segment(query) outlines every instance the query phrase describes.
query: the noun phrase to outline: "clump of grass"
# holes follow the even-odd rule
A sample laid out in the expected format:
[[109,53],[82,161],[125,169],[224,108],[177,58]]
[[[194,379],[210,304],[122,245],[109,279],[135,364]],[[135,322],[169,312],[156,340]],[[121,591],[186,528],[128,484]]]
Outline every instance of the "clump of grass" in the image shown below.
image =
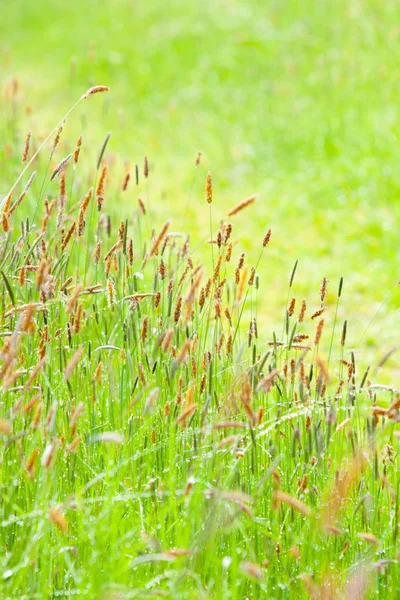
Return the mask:
[[[347,320],[337,338],[327,335],[327,279],[323,279],[314,311],[293,296],[296,262],[290,281],[281,338],[259,330],[256,312],[256,294],[261,294],[258,266],[268,258],[271,230],[254,243],[260,247],[259,261],[251,265],[236,242],[234,225],[224,220],[214,232],[210,205],[215,203],[210,172],[206,177],[205,200],[199,199],[198,211],[209,204],[210,235],[197,250],[190,249],[190,237],[171,231],[171,222],[159,223],[156,214],[146,209],[146,188],[130,192],[128,172],[117,186],[107,156],[108,135],[97,160],[94,188],[84,189],[75,173],[90,171],[80,137],[73,153],[55,164],[60,140],[52,146],[45,174],[45,194],[32,194],[32,176],[12,206],[11,193],[4,199],[0,245],[1,287],[1,481],[2,595],[23,597],[176,598],[341,598],[355,589],[360,597],[394,597],[399,585],[398,517],[400,484],[397,445],[400,402],[398,392],[369,379],[369,373],[359,373],[354,352],[347,350]],[[121,190],[127,197],[127,216],[105,212],[117,204]],[[230,211],[231,216],[250,206],[256,198],[250,197]],[[147,157],[144,162],[144,179],[152,179]],[[81,98],[106,90],[94,87]],[[329,357],[325,362],[326,338],[330,340]],[[19,178],[11,190],[18,195]],[[47,140],[64,125],[64,118]]]

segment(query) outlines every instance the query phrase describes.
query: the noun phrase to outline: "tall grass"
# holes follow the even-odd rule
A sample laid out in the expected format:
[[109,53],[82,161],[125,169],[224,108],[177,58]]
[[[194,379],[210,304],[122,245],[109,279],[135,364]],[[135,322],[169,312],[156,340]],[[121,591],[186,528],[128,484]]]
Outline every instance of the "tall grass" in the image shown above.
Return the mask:
[[[323,277],[316,305],[295,297],[295,269],[290,279],[281,336],[258,331],[255,296],[263,297],[257,272],[273,241],[267,222],[265,239],[252,240],[261,249],[258,263],[251,265],[235,240],[234,215],[250,215],[254,196],[232,207],[231,216],[213,229],[211,174],[206,177],[206,199],[198,198],[198,211],[209,209],[211,231],[204,234],[204,244],[194,253],[188,236],[159,221],[154,197],[150,213],[146,192],[139,200],[134,180],[153,177],[148,161],[117,183],[104,145],[96,165],[87,164],[84,139],[76,160],[63,161],[52,144],[41,190],[34,183],[24,192],[20,176],[2,205],[2,235],[0,240],[1,300],[1,501],[0,505],[1,565],[0,589],[4,598],[168,598],[197,599],[290,598],[394,598],[400,587],[398,532],[399,498],[398,442],[399,394],[358,369],[354,353],[346,345],[346,326],[335,317],[333,333],[326,328],[327,294],[341,296]],[[29,147],[24,162],[41,170],[37,152],[29,158]],[[92,166],[96,174],[93,185],[84,185]]]

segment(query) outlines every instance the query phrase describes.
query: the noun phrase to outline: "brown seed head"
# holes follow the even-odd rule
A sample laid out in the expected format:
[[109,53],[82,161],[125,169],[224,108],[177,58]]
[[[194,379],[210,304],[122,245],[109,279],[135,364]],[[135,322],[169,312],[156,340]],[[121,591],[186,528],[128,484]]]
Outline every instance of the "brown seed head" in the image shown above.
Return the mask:
[[146,155],[144,158],[144,167],[143,171],[145,179],[146,178],[148,178],[149,174],[149,167],[148,158]]
[[148,316],[146,315],[143,319],[142,323],[141,334],[141,339],[143,344],[144,344],[147,338],[148,332]]
[[266,247],[268,244],[270,240],[271,236],[271,229],[269,229],[265,235],[263,241],[263,247]]
[[228,263],[230,262],[232,254],[232,243],[229,243],[226,250],[225,258],[225,262]]
[[314,341],[314,345],[317,346],[319,343],[321,338],[324,325],[324,319],[321,319],[318,323],[317,327]]
[[95,94],[109,91],[109,87],[107,86],[102,85],[98,85],[90,88],[87,91],[82,97],[82,98],[86,98],[90,96]]
[[177,323],[178,323],[181,314],[182,300],[182,296],[179,296],[176,303],[174,314],[174,322]]
[[208,172],[206,180],[205,193],[205,198],[208,204],[212,203],[213,196],[212,187],[212,179],[211,174],[212,173]]
[[74,151],[73,156],[74,164],[76,165],[78,163],[80,152],[82,141],[82,136],[80,136],[77,140],[76,145],[75,151]]
[[144,204],[141,198],[139,196],[138,201],[138,203],[141,211],[143,215],[146,214],[146,209]]
[[248,281],[248,285],[251,286],[255,283],[254,282],[256,272],[254,267],[252,267],[251,270],[250,276]]
[[228,216],[232,216],[236,214],[251,204],[255,201],[257,196],[254,195],[242,201],[236,205],[231,209],[229,211],[227,214]]
[[93,256],[95,264],[98,264],[100,260],[101,256],[102,241],[100,240],[98,240],[95,247],[93,254]]
[[167,220],[163,226],[160,232],[153,242],[152,248],[151,249],[150,256],[157,254],[158,250],[160,244],[164,238],[170,226],[171,221]]
[[76,222],[74,221],[70,227],[67,233],[63,239],[62,242],[61,247],[61,251],[64,251],[67,245],[75,231],[76,227]]
[[78,216],[78,236],[82,236],[84,232],[85,228],[85,218],[88,207],[92,196],[93,190],[93,188],[91,188],[85,196],[81,204]]
[[292,299],[289,305],[288,311],[288,315],[290,318],[293,314],[295,309],[296,302],[296,298],[292,298]]
[[28,156],[30,143],[31,136],[31,132],[29,131],[28,131],[25,143],[24,149],[22,153],[22,164],[25,164],[26,161]]
[[321,303],[323,303],[327,295],[327,287],[328,281],[326,277],[324,277],[321,283],[320,290]]
[[127,189],[130,178],[130,173],[131,172],[127,171],[124,177],[121,187],[122,191],[126,191]]
[[306,308],[306,302],[303,300],[301,308],[299,313],[298,320],[299,323],[303,322],[305,314]]
[[100,211],[102,207],[104,200],[104,195],[105,181],[107,173],[107,167],[108,166],[104,165],[101,172],[98,183],[96,191],[96,199],[99,212]]

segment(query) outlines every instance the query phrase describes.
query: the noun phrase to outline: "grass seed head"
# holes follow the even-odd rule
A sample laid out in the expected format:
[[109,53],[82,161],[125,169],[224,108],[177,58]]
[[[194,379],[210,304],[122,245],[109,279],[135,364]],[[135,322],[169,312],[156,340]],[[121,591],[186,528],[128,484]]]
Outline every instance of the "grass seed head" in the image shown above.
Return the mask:
[[207,203],[210,204],[212,203],[213,197],[212,179],[211,174],[209,171],[206,178],[205,194],[205,198]]

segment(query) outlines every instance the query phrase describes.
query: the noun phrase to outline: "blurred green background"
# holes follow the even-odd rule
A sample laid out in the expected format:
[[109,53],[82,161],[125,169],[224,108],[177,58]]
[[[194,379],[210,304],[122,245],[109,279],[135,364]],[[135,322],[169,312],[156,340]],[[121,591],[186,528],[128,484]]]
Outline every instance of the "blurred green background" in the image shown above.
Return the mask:
[[[260,194],[255,205],[233,219],[235,233],[255,261],[265,229],[272,226],[273,242],[261,269],[263,292],[259,310],[266,324],[275,324],[286,299],[288,278],[295,259],[300,261],[294,294],[310,299],[317,308],[319,282],[324,275],[329,279],[332,303],[341,274],[345,280],[343,306],[338,315],[349,315],[349,336],[354,346],[388,293],[395,288],[399,277],[398,260],[400,170],[399,165],[399,92],[400,6],[397,0],[325,0],[305,2],[289,0],[150,1],[116,0],[98,1],[2,0],[0,6],[1,71],[3,83],[17,75],[24,103],[32,107],[32,116],[21,116],[23,124],[38,136],[50,129],[90,84],[108,84],[112,90],[105,100],[91,99],[70,118],[67,136],[83,132],[84,143],[98,151],[107,130],[113,131],[109,149],[123,165],[123,161],[142,164],[144,153],[149,156],[152,175],[149,190],[156,225],[172,214],[175,230],[189,227],[195,244],[207,237],[208,213],[204,206],[204,180],[209,168],[214,180],[214,219],[216,224],[231,206],[252,193]],[[378,344],[383,352],[397,342],[399,292],[396,288],[363,339],[371,345]],[[193,166],[198,149],[203,153],[200,168]],[[3,128],[2,145],[8,143]]]

